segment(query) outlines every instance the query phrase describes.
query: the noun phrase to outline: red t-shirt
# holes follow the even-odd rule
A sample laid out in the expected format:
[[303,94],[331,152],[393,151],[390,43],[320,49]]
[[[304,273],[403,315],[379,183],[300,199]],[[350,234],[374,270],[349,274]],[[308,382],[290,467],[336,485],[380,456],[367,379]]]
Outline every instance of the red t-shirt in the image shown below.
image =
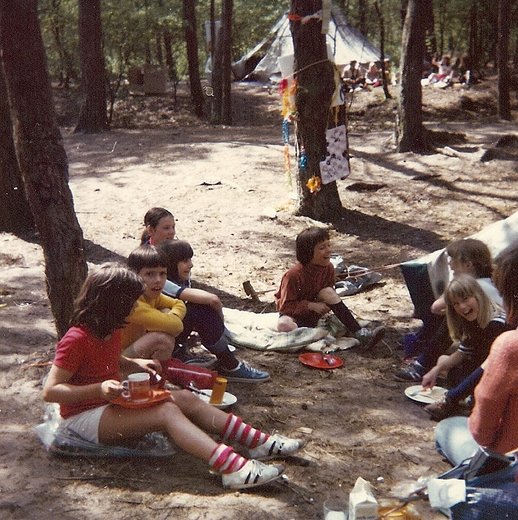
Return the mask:
[[[110,379],[120,380],[119,362],[121,353],[121,335],[120,330],[116,330],[107,341],[96,337],[85,328],[75,326],[70,328],[57,345],[54,361],[55,366],[73,373],[68,383],[79,386],[97,383]],[[105,399],[100,398],[69,404],[60,404],[61,417],[66,418],[84,411],[98,407],[107,403]]]
[[326,266],[321,266],[313,264],[302,264],[298,262],[284,274],[281,280],[279,291],[275,294],[277,309],[281,315],[287,315],[294,319],[299,326],[315,327],[319,321],[320,315],[308,309],[308,303],[315,301],[319,292],[326,287],[334,287],[335,279],[335,275],[334,268],[331,262]]

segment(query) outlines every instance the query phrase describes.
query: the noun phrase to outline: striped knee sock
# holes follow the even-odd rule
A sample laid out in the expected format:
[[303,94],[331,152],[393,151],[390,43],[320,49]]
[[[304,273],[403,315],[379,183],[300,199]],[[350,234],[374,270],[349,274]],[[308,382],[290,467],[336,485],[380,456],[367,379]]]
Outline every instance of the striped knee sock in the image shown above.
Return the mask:
[[230,447],[220,443],[213,451],[209,460],[209,465],[215,470],[221,473],[231,473],[239,470],[247,463],[247,459],[246,459],[237,453]]
[[266,442],[270,436],[267,434],[262,432],[243,422],[241,418],[233,414],[229,414],[223,433],[223,441],[235,441],[248,448],[253,448]]

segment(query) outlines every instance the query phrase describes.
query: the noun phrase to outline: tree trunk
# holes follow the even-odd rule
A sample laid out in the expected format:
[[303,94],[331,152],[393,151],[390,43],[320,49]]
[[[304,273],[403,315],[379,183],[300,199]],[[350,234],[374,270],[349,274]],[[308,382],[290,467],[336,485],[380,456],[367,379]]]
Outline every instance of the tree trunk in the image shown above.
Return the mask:
[[204,97],[201,85],[199,70],[198,43],[197,40],[195,0],[184,0],[183,3],[184,10],[185,38],[186,43],[188,64],[191,98],[194,112],[197,117],[203,117],[204,113]]
[[163,35],[162,30],[158,30],[155,36],[156,54],[157,63],[162,66],[164,62],[162,37]]
[[367,35],[367,0],[358,0],[358,17],[359,21],[358,26],[359,31],[365,36]]
[[378,19],[380,34],[380,56],[382,81],[382,85],[384,93],[385,99],[391,99],[392,97],[388,89],[389,73],[386,66],[385,55],[385,24],[383,12],[381,2],[382,4],[382,0],[375,0],[374,6]]
[[222,95],[221,118],[221,122],[226,125],[232,125],[232,120],[231,86],[232,74],[231,66],[232,60],[232,20],[233,0],[223,0],[222,11]]
[[[340,217],[343,209],[338,193],[336,182],[322,185],[320,191],[311,194],[306,184],[311,177],[320,178],[320,162],[326,158],[326,133],[329,111],[335,86],[334,79],[334,67],[327,59],[327,53],[325,35],[321,34],[321,22],[314,19],[304,25],[299,21],[291,21],[290,25],[294,46],[297,87],[295,101],[298,114],[297,125],[297,140],[299,147],[297,186],[297,204],[296,213],[322,221],[334,221]],[[310,15],[322,8],[322,0],[292,0],[290,13],[304,17]]]
[[79,16],[78,20],[79,38],[79,50],[82,76],[81,83],[83,99],[78,122],[74,132],[96,133],[108,129],[106,101],[106,82],[102,41],[101,0],[79,0]]
[[509,38],[510,30],[509,26],[510,12],[510,0],[499,0],[498,5],[498,39],[497,56],[498,78],[498,114],[501,119],[507,120],[511,120],[510,93],[510,77],[508,59],[509,61]]
[[172,97],[175,104],[177,103],[177,96],[178,76],[177,72],[176,63],[172,50],[172,45],[173,39],[172,34],[170,30],[166,28],[163,32],[163,38],[165,54],[165,61],[167,65],[168,69],[168,76],[173,88],[173,93]]
[[11,118],[3,69],[0,62],[0,231],[18,234],[28,233],[34,231],[34,222],[26,196],[22,178],[16,157],[12,131]]
[[421,152],[426,150],[425,133],[422,118],[422,98],[421,79],[425,46],[425,32],[427,23],[426,16],[431,0],[410,0],[408,4],[407,13],[403,29],[402,42],[401,71],[400,93],[398,105],[398,112],[396,125],[397,143],[397,151],[402,152],[412,151]]
[[25,185],[30,207],[39,232],[44,255],[47,290],[52,312],[55,318],[57,331],[60,336],[67,330],[75,299],[87,272],[83,244],[83,235],[74,211],[72,195],[68,185],[68,163],[55,115],[44,47],[39,26],[36,0],[0,0],[0,42],[12,119],[16,153]]
[[469,42],[469,47],[468,54],[471,60],[472,70],[478,70],[480,65],[480,58],[478,50],[479,49],[478,40],[479,40],[478,33],[478,0],[473,0],[470,7],[469,17],[470,21]]

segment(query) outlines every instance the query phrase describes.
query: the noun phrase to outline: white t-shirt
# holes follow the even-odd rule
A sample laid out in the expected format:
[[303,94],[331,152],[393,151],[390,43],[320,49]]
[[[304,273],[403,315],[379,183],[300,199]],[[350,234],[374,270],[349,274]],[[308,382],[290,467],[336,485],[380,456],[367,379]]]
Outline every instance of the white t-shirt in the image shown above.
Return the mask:
[[495,286],[490,278],[477,278],[477,281],[485,293],[492,301],[494,303],[503,309],[503,302],[502,297]]

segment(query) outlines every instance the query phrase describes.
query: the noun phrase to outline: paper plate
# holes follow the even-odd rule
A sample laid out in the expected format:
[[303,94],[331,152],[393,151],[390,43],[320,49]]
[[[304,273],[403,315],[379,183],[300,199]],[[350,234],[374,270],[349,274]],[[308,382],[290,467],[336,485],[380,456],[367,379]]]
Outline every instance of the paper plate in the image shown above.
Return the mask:
[[298,358],[301,363],[309,367],[327,370],[338,368],[343,365],[343,360],[335,355],[329,354],[325,354],[321,352],[309,352],[307,353],[301,354]]
[[[222,403],[218,404],[214,404],[210,403],[217,408],[224,409],[236,403],[237,401],[237,397],[229,392],[225,392]],[[195,393],[199,398],[208,403],[212,394],[212,390],[201,390]]]
[[417,402],[428,404],[434,403],[441,400],[444,395],[447,391],[447,389],[437,386],[436,386],[431,389],[424,390],[421,385],[414,385],[405,389],[405,395],[411,399]]
[[124,398],[120,396],[117,398],[111,401],[111,403],[127,408],[133,408],[133,409],[150,407],[155,405],[165,400],[169,399],[171,392],[167,390],[152,390],[152,395],[148,400],[135,402]]

